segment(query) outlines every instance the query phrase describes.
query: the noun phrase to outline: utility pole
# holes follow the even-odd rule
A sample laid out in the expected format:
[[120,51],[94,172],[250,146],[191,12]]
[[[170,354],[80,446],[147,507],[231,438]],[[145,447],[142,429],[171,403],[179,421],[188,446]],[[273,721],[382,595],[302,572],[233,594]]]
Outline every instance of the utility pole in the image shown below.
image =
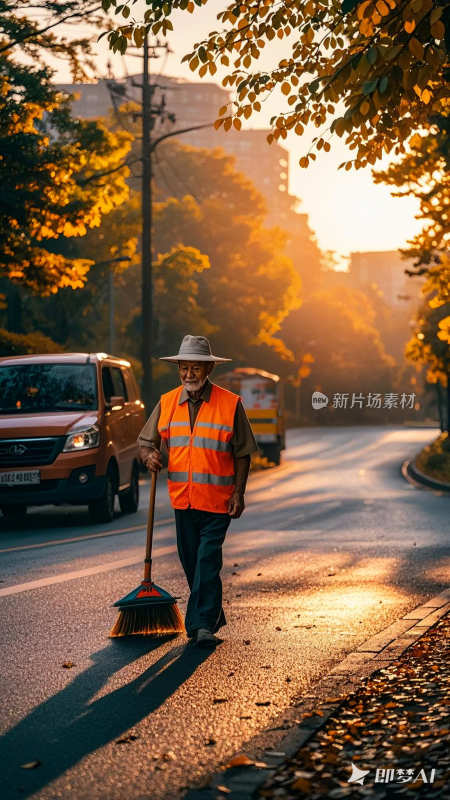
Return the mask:
[[152,252],[153,247],[152,226],[152,181],[151,144],[152,110],[151,106],[152,92],[149,79],[149,48],[148,33],[144,40],[143,76],[142,87],[142,250],[142,360],[143,372],[142,395],[148,415],[152,409],[152,365],[153,343]]

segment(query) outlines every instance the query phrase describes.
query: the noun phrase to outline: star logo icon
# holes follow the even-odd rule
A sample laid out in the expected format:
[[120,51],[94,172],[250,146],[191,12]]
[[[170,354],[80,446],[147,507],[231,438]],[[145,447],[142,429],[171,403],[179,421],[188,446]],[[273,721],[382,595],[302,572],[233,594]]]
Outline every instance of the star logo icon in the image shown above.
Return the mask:
[[370,770],[361,770],[356,766],[352,762],[351,767],[352,765],[352,773],[349,779],[348,778],[348,783],[357,783],[363,785],[365,777],[369,774]]

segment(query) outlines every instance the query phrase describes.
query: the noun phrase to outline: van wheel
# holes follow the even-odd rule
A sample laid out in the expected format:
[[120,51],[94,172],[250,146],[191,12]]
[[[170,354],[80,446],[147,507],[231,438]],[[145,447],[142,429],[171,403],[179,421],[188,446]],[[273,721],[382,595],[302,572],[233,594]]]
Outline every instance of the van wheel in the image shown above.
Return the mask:
[[119,502],[120,508],[123,513],[133,513],[137,512],[139,505],[139,473],[138,466],[134,463],[130,487],[124,492],[119,494]]
[[106,475],[105,485],[103,493],[100,497],[94,500],[89,503],[89,512],[92,523],[107,523],[112,521],[114,516],[115,490],[114,474],[110,466]]
[[25,516],[27,512],[27,506],[19,504],[13,504],[1,506],[1,510],[4,517],[13,518],[17,518]]

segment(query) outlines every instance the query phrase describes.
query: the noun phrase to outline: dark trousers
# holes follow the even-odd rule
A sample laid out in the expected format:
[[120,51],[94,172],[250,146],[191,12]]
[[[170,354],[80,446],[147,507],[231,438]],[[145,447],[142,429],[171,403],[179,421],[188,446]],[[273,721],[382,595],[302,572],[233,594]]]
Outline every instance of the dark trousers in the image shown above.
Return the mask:
[[222,566],[222,546],[232,518],[226,513],[215,513],[189,508],[184,510],[175,509],[178,552],[191,592],[186,611],[185,625],[188,636],[193,635],[198,628],[206,628],[214,632],[227,623],[222,606],[222,584],[220,573]]

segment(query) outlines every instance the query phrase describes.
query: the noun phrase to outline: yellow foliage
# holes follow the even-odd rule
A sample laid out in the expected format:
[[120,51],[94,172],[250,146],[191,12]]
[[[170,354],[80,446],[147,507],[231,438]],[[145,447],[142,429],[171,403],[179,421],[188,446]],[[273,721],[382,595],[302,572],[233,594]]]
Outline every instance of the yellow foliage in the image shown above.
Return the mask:
[[446,342],[450,344],[450,315],[442,320],[438,324],[440,330],[437,334],[439,339]]
[[[1,135],[9,147],[5,169],[5,180],[12,198],[23,195],[23,203],[13,202],[2,212],[1,227],[0,270],[14,281],[28,286],[33,292],[48,295],[63,287],[82,288],[93,260],[69,258],[46,249],[44,242],[57,240],[61,237],[83,237],[89,229],[99,227],[103,217],[122,204],[129,194],[126,179],[130,173],[124,161],[134,138],[127,132],[112,132],[101,122],[78,122],[76,128],[57,136],[44,135],[38,124],[59,105],[55,100],[45,105],[27,102],[16,104],[17,113],[7,113],[13,90],[6,79],[0,79],[0,107]],[[20,149],[25,140],[28,144],[27,154],[35,159],[35,168],[21,175]],[[17,140],[17,154],[14,148]]]

